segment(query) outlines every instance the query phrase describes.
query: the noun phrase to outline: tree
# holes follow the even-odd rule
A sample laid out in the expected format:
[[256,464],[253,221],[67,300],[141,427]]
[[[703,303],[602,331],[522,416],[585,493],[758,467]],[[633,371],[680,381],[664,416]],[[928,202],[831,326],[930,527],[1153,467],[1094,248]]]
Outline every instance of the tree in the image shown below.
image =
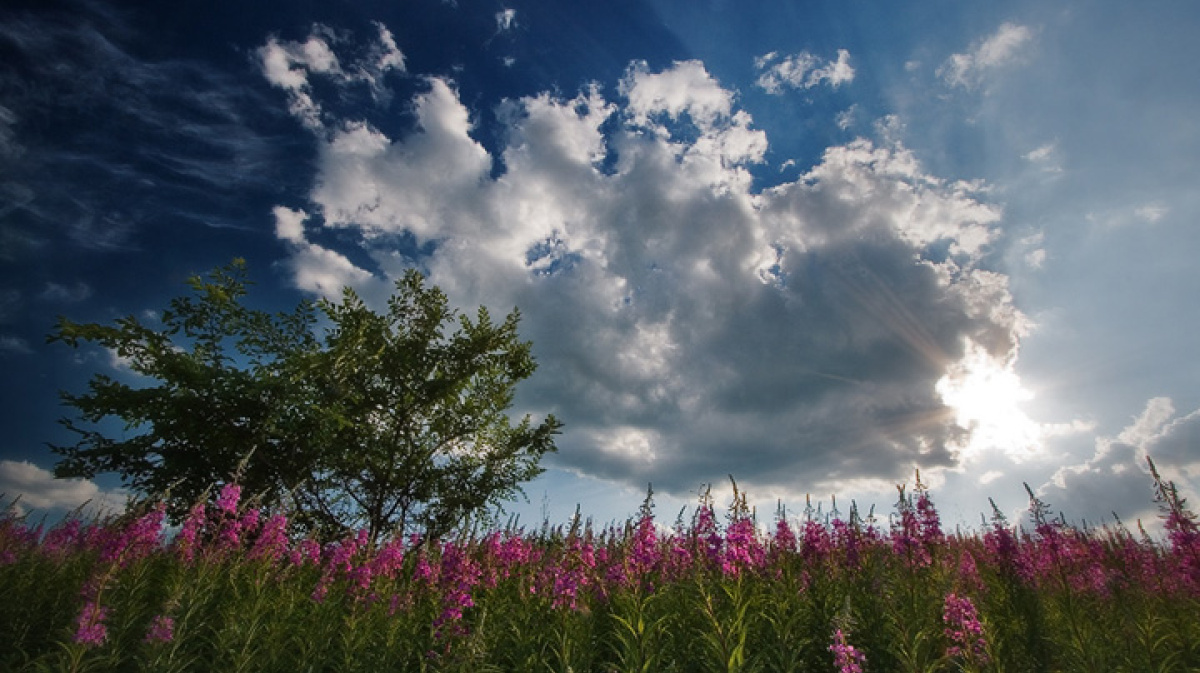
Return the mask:
[[[96,373],[84,394],[61,394],[91,428],[65,418],[62,423],[80,436],[76,445],[51,447],[61,457],[55,476],[88,478],[114,471],[134,490],[166,498],[170,514],[177,518],[219,482],[234,478],[268,505],[294,504],[296,522],[306,529],[333,536],[348,528],[367,527],[373,541],[388,534],[442,535],[472,515],[520,493],[520,484],[540,474],[539,459],[555,449],[553,437],[561,426],[552,415],[536,425],[528,414],[514,426],[508,417],[516,384],[536,370],[530,343],[518,340],[519,312],[515,309],[497,326],[483,307],[473,320],[449,308],[446,296],[414,270],[398,281],[385,314],[373,313],[349,287],[339,302],[303,302],[291,313],[271,314],[242,305],[248,283],[243,260],[188,280],[193,295],[173,299],[155,330],[129,315],[112,325],[80,324],[61,317],[49,339],[77,347],[82,340],[110,349],[133,372],[154,382],[136,387]],[[109,437],[94,425],[112,417],[125,423],[120,438]],[[318,314],[330,325],[317,336]]]

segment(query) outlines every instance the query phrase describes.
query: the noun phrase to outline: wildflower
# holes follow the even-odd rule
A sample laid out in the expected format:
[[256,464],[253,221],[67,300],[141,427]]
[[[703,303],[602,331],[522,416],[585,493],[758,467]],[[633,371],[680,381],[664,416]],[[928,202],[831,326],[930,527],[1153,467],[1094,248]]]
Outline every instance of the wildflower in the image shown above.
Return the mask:
[[108,609],[100,605],[96,600],[92,599],[85,604],[79,615],[77,622],[77,629],[73,639],[75,643],[91,646],[98,646],[103,644],[107,637],[107,630],[104,621],[108,615]]
[[866,656],[853,646],[848,644],[844,633],[841,629],[837,629],[834,634],[834,640],[828,649],[834,656],[834,663],[839,673],[863,673],[863,666],[866,662]]
[[777,518],[775,533],[772,542],[772,548],[776,553],[789,552],[795,552],[797,549],[797,540],[795,534],[786,519],[786,517],[781,515]]
[[179,534],[175,537],[175,546],[180,556],[185,562],[193,561],[197,547],[199,535],[205,524],[206,510],[204,503],[196,503],[191,509],[188,516],[185,520]]
[[225,514],[231,515],[235,514],[241,495],[242,487],[235,483],[228,483],[222,489],[217,501],[216,506],[218,511]]
[[805,523],[801,548],[802,554],[806,560],[811,560],[815,557],[823,556],[831,550],[832,542],[827,529],[812,518],[808,518]]
[[83,541],[83,523],[79,518],[71,517],[53,528],[46,534],[41,547],[43,552],[52,556],[59,556],[67,554]]
[[631,560],[639,572],[645,572],[656,566],[660,558],[657,536],[652,516],[644,516],[639,522],[635,532],[631,554]]
[[286,532],[287,520],[283,514],[275,514],[268,518],[264,525],[249,554],[250,559],[265,559],[275,563],[287,549],[288,541]]
[[976,609],[970,598],[950,593],[945,598],[943,617],[944,633],[952,644],[947,650],[947,655],[951,657],[961,656],[977,663],[985,663],[988,659],[986,651],[987,646],[982,624],[979,619]]
[[756,535],[753,522],[748,518],[742,518],[731,523],[726,532],[724,553],[721,560],[723,573],[730,576],[738,575],[742,569],[759,568],[765,564],[764,550]]
[[164,643],[171,642],[174,637],[174,629],[175,623],[172,617],[164,615],[159,615],[154,618],[144,640],[146,643]]
[[120,561],[122,565],[147,555],[157,547],[165,514],[165,504],[159,503],[151,511],[137,519],[118,534],[106,540],[101,555],[101,561],[105,563]]
[[703,502],[698,510],[692,533],[694,540],[703,540],[705,554],[709,561],[718,562],[722,539],[717,532],[714,512],[709,502]]

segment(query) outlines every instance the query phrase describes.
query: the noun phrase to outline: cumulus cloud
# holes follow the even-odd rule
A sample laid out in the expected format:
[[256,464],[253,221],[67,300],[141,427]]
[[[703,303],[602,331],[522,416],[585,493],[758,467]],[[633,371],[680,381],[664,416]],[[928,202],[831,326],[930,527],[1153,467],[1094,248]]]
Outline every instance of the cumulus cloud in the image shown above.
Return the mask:
[[948,85],[968,88],[972,88],[978,85],[987,72],[1016,61],[1022,57],[1025,51],[1032,42],[1034,34],[1030,28],[1012,23],[1003,23],[995,33],[974,44],[970,50],[964,53],[953,54],[938,68],[937,73]]
[[52,473],[27,461],[0,460],[0,492],[5,495],[6,505],[20,496],[17,506],[20,514],[31,510],[48,511],[69,511],[86,505],[87,513],[118,513],[124,509],[126,495],[121,492],[102,489],[92,481],[77,479],[55,479]]
[[1200,410],[1181,415],[1177,414],[1173,401],[1165,396],[1149,399],[1142,412],[1115,436],[1097,438],[1093,455],[1083,462],[1062,467],[1038,491],[1052,506],[1062,510],[1069,517],[1078,516],[1094,503],[1103,502],[1126,521],[1140,519],[1149,527],[1155,527],[1158,514],[1153,499],[1153,484],[1145,458],[1153,459],[1164,479],[1174,481],[1182,494],[1194,500],[1196,493],[1195,485],[1200,477],[1200,458],[1195,451],[1195,438],[1200,431]]
[[[277,235],[293,246],[296,285],[324,293],[334,282],[373,282],[417,263],[462,308],[487,305],[499,314],[520,306],[523,336],[532,340],[541,368],[520,390],[520,411],[557,413],[567,424],[554,465],[577,473],[681,494],[733,472],[741,484],[770,494],[891,482],[922,470],[955,466],[964,433],[936,387],[948,368],[968,356],[1011,360],[1024,324],[1007,291],[1007,278],[980,266],[1002,213],[981,199],[981,186],[929,176],[903,146],[880,147],[865,139],[828,149],[817,165],[791,182],[755,192],[748,167],[764,160],[768,138],[699,61],[684,61],[656,73],[643,63],[632,64],[611,99],[596,85],[570,98],[547,92],[508,102],[498,111],[504,142],[496,157],[475,140],[471,115],[450,80],[435,78],[413,102],[417,125],[404,136],[390,137],[362,121],[346,120],[319,142],[319,170],[312,189],[309,225],[353,232],[376,268],[356,266],[342,255],[322,287],[310,273],[339,254],[303,239],[304,212],[276,209]],[[417,258],[393,245],[399,235],[415,239],[424,251]]]
[[799,89],[810,89],[820,84],[825,83],[834,88],[854,80],[855,72],[849,61],[849,52],[844,49],[838,49],[836,61],[825,61],[806,51],[782,57],[776,52],[771,52],[755,59],[755,68],[762,71],[755,84],[771,94],[782,94],[784,87]]
[[266,44],[256,51],[263,76],[273,85],[288,92],[290,112],[312,130],[322,129],[324,124],[322,107],[314,100],[310,80],[310,75],[319,75],[344,86],[358,81],[367,84],[377,99],[386,99],[383,77],[390,71],[405,72],[405,58],[397,46],[391,32],[382,24],[377,23],[378,38],[368,47],[367,53],[345,69],[330,45],[338,41],[335,33],[328,28],[317,24],[304,42],[284,41],[271,37]]

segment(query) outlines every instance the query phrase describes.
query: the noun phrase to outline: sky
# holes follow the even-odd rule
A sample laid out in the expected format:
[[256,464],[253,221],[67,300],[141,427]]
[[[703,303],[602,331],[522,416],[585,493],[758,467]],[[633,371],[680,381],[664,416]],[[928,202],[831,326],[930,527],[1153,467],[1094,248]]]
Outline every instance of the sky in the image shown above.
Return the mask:
[[718,507],[728,502],[731,475],[766,520],[781,502],[795,516],[809,503],[846,514],[850,501],[886,520],[901,483],[911,489],[918,470],[949,526],[978,527],[992,505],[1017,518],[1028,504],[1024,483],[1071,523],[1158,522],[1146,455],[1189,496],[1200,481],[1200,363],[1197,358],[1200,216],[1200,7],[1193,2],[1090,0],[972,3],[920,0],[905,3],[627,0],[592,3],[474,0],[388,2],[7,0],[0,8],[0,368],[0,492],[23,494],[21,506],[44,513],[124,499],[117,476],[56,482],[51,444],[71,444],[58,391],[81,392],[96,372],[138,383],[113,352],[45,343],[58,317],[107,323],[131,314],[150,326],[188,277],[245,257],[254,283],[248,304],[274,311],[351,286],[379,309],[406,268],[418,268],[462,310],[521,311],[521,336],[532,341],[539,370],[519,386],[513,414],[554,414],[566,424],[544,472],[509,509],[530,522],[561,522],[577,509],[603,523],[631,517],[652,484],[659,516],[669,520],[711,483]]

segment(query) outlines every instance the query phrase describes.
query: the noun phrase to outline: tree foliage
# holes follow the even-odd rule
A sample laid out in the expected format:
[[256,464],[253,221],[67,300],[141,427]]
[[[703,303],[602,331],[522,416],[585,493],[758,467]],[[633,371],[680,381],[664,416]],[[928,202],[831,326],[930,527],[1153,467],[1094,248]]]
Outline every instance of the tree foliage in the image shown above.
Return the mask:
[[[192,294],[172,300],[156,329],[129,315],[108,326],[60,319],[48,339],[77,347],[87,341],[109,349],[145,385],[132,385],[101,373],[93,376],[84,394],[61,393],[64,403],[76,409],[80,418],[61,421],[80,437],[75,445],[51,447],[61,456],[56,476],[89,478],[114,471],[135,491],[166,496],[171,514],[178,517],[215,485],[236,475],[243,487],[269,504],[294,504],[298,521],[307,529],[334,534],[346,528],[367,527],[372,537],[415,532],[436,536],[520,492],[520,484],[540,474],[539,459],[552,450],[560,424],[552,415],[537,423],[528,415],[515,424],[507,417],[516,385],[536,370],[530,343],[518,339],[519,312],[515,309],[497,325],[482,306],[473,319],[450,308],[446,296],[414,270],[400,279],[384,313],[374,312],[348,287],[339,301],[302,302],[293,312],[272,314],[244,306],[248,283],[244,261],[235,262],[188,281]],[[118,438],[103,432],[107,418],[124,423]]]

